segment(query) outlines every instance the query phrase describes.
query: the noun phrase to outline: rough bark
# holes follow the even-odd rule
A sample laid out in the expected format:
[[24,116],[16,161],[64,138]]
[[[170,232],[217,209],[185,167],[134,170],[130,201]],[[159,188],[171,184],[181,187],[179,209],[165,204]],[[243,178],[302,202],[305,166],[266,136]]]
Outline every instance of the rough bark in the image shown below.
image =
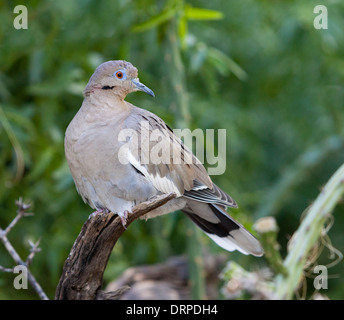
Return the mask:
[[[56,290],[55,299],[60,300],[64,299],[73,300],[115,299],[119,299],[120,295],[126,292],[129,288],[121,288],[116,292],[104,294],[102,290],[103,276],[109,257],[118,239],[123,233],[125,229],[122,225],[120,218],[112,213],[105,213],[92,216],[86,221],[72,248],[70,253],[64,264],[63,271]],[[163,205],[176,196],[173,192],[171,194],[159,196],[138,205],[133,208],[133,212],[129,214],[126,225],[127,227],[135,220],[152,210]]]

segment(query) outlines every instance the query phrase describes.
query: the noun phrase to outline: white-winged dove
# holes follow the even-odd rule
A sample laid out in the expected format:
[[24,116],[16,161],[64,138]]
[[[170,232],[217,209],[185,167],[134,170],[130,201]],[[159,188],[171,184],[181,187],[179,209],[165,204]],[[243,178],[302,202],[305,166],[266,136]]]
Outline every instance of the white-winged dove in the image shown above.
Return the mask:
[[[177,197],[147,214],[146,219],[180,209],[213,240],[220,246],[229,251],[238,250],[243,253],[258,256],[263,255],[263,250],[258,240],[239,223],[229,216],[226,211],[227,207],[236,208],[237,206],[233,199],[212,182],[205,169],[201,163],[165,123],[162,119],[150,112],[132,105],[124,100],[127,94],[136,91],[143,91],[154,97],[154,92],[139,81],[137,69],[130,63],[125,61],[109,61],[100,65],[91,77],[84,91],[84,100],[81,107],[67,128],[65,138],[65,153],[77,190],[85,202],[98,212],[110,211],[120,216],[124,226],[134,205],[147,200],[156,195],[175,192]],[[169,146],[163,154],[156,155],[158,145]],[[151,134],[157,136],[153,140]]]

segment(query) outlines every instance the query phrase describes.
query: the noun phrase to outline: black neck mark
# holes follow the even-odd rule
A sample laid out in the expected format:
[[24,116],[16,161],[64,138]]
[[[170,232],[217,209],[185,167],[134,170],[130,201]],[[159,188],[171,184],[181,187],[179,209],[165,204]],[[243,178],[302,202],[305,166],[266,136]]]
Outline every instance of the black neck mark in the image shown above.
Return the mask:
[[110,90],[114,88],[116,86],[103,86],[102,89],[105,90]]

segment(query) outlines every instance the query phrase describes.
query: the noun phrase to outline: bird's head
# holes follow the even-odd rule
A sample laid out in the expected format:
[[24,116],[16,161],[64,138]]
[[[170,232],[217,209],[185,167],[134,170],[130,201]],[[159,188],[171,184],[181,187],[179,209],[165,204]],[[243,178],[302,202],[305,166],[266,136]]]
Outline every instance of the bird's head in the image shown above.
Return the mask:
[[130,63],[126,61],[122,60],[116,60],[112,61],[109,61],[102,64],[96,69],[94,73],[91,77],[86,87],[85,92],[85,96],[92,92],[96,89],[98,89],[114,93],[122,99],[124,99],[126,95],[132,92],[139,91],[145,92],[154,97],[154,92],[146,86],[139,81],[138,74],[138,70]]

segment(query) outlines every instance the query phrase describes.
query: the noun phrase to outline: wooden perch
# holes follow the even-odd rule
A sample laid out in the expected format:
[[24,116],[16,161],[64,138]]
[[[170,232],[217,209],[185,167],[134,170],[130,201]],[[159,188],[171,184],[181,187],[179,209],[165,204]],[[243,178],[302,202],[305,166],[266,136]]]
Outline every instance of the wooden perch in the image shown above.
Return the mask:
[[[104,294],[101,290],[103,279],[103,275],[110,255],[116,242],[125,230],[119,217],[111,212],[92,216],[85,222],[80,233],[75,242],[67,259],[64,264],[62,275],[59,281],[56,291],[55,299],[60,300],[66,299],[73,300],[116,299],[120,294],[126,292],[125,288],[121,288],[118,292]],[[148,201],[135,206],[132,213],[127,217],[127,227],[135,220],[147,213],[163,205],[177,196],[174,192],[169,194],[158,196]]]

